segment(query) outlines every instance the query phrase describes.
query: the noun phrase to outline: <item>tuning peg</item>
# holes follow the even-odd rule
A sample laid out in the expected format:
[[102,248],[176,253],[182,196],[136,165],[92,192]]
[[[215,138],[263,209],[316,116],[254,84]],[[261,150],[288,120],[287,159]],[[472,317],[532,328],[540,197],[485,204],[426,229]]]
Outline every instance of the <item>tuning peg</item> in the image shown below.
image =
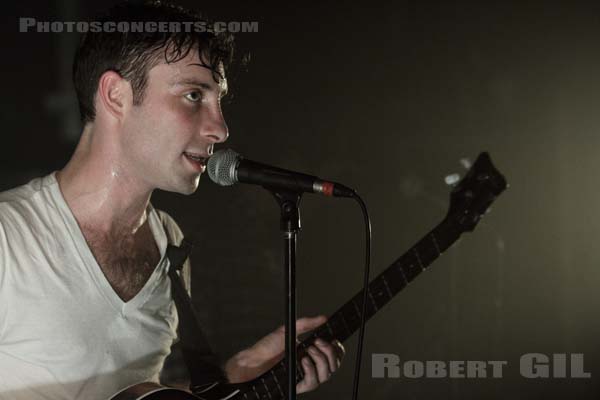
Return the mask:
[[444,180],[447,185],[449,186],[453,186],[453,187],[460,181],[461,177],[458,173],[452,173],[454,174],[447,175]]
[[472,164],[472,163],[469,158],[461,158],[459,162],[461,162],[460,163],[464,169],[468,170],[471,168]]

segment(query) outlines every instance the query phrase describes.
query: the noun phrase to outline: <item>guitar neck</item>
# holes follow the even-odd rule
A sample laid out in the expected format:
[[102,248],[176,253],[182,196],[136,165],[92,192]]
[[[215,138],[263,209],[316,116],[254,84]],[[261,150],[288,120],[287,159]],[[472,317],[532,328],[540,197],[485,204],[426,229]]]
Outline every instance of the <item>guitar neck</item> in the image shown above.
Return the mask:
[[[455,219],[448,217],[420,240],[408,251],[370,282],[368,286],[368,299],[366,307],[366,320],[368,320],[380,310],[418,275],[423,271],[458,239],[463,231]],[[361,290],[329,317],[327,322],[316,330],[298,345],[299,360],[308,347],[318,338],[328,341],[337,340],[343,342],[360,328],[363,294]],[[269,371],[258,378],[247,383],[249,390],[243,393],[243,398],[252,399],[284,399],[287,392],[287,370],[284,359]],[[302,366],[298,363],[297,368],[297,382],[303,379]]]
[[[459,238],[461,232],[459,228],[446,219],[421,239],[408,251],[389,266],[369,283],[367,293],[366,320],[370,319],[390,301],[416,277],[432,263]],[[317,337],[329,341],[336,339],[342,342],[349,338],[353,333],[359,329],[362,313],[363,291],[361,290],[329,317],[327,323],[318,328],[312,335],[303,342],[312,343]]]

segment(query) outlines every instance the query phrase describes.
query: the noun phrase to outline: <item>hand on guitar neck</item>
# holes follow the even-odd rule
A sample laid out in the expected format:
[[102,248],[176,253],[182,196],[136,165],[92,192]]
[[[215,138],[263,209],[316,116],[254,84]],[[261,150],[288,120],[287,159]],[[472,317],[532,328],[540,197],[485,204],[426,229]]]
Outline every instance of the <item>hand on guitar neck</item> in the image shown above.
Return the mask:
[[[250,381],[265,373],[283,359],[285,351],[285,327],[281,326],[262,338],[252,346],[236,354],[225,363],[224,370],[230,383],[238,383]],[[300,350],[298,357],[302,364],[303,379],[297,383],[297,393],[302,393],[316,389],[320,383],[326,382],[339,367],[345,351],[340,342],[335,340],[331,342],[317,339],[313,345],[309,346],[306,352]],[[324,315],[311,318],[306,317],[296,320],[296,328],[298,336],[308,332],[324,324],[328,320]]]

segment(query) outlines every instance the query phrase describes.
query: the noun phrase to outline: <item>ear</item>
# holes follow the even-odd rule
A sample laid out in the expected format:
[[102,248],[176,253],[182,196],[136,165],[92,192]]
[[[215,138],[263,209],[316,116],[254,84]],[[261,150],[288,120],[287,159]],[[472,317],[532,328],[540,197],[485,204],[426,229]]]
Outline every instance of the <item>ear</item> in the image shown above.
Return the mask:
[[97,99],[100,105],[114,118],[118,120],[122,120],[127,110],[132,102],[132,93],[131,86],[127,80],[123,78],[116,72],[111,70],[103,73],[99,80],[97,94]]

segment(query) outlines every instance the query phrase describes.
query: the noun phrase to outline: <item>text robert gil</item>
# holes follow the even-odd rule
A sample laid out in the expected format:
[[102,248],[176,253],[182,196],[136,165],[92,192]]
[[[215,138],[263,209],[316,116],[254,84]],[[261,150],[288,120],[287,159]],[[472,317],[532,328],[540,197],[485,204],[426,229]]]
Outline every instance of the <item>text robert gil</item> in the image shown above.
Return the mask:
[[[503,369],[509,361],[477,361],[473,360],[447,361],[432,360],[424,361],[413,360],[400,363],[400,357],[395,354],[372,354],[372,378],[398,378],[402,376],[409,378],[503,378]],[[521,356],[519,362],[520,375],[526,378],[591,378],[591,373],[584,370],[584,355],[579,353],[569,354],[564,353],[548,355],[537,353],[528,353]],[[570,362],[566,363],[568,358]]]

